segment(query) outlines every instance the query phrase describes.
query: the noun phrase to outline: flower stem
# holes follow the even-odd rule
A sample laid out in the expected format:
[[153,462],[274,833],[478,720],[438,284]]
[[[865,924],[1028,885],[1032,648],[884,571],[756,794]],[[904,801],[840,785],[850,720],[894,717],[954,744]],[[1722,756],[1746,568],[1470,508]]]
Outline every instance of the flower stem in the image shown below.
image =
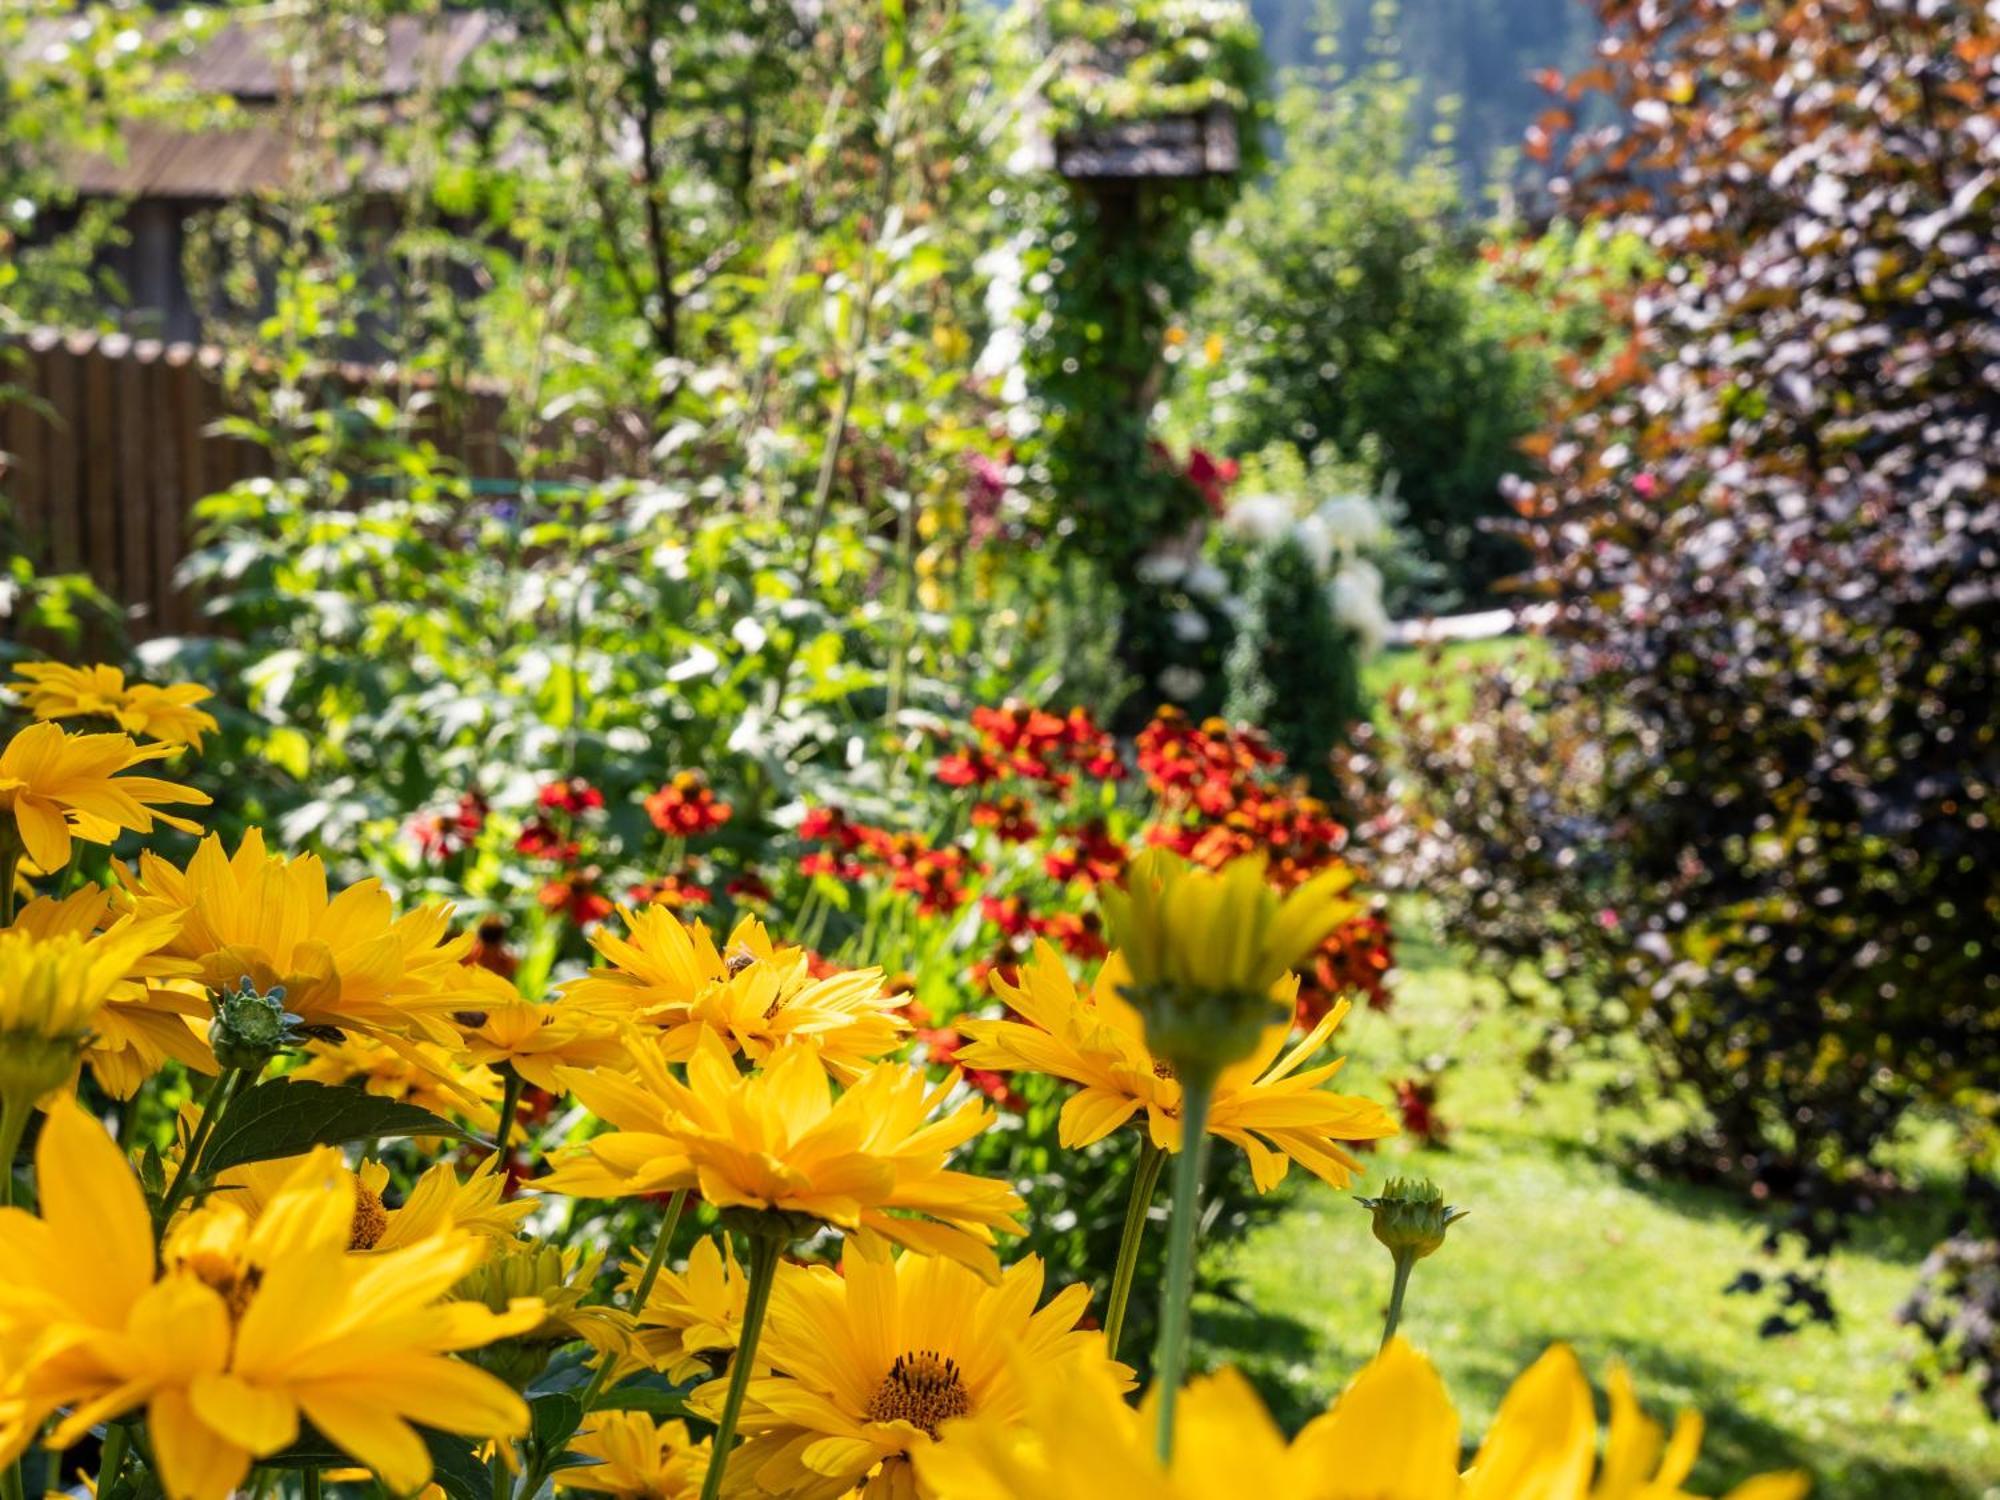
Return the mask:
[[322,1492],[321,1471],[315,1467],[307,1466],[302,1472],[303,1500],[321,1500]]
[[128,1444],[126,1427],[113,1421],[107,1427],[101,1449],[99,1469],[94,1494],[101,1496],[107,1494],[111,1485],[116,1481],[123,1467]]
[[[688,1196],[687,1189],[675,1190],[671,1197],[651,1253],[630,1301],[629,1310],[635,1324],[657,1282]],[[602,1357],[581,1399],[585,1412],[591,1411],[603,1390],[617,1361],[615,1355],[607,1354]]]
[[495,1149],[500,1171],[505,1172],[505,1155],[514,1126],[525,1082],[519,1073],[510,1065],[503,1065],[501,1069],[504,1081]]
[[1199,1224],[1199,1198],[1209,1108],[1214,1086],[1213,1077],[1182,1075],[1182,1144],[1176,1162],[1165,1287],[1154,1373],[1158,1418],[1155,1446],[1163,1465],[1172,1459],[1176,1400],[1187,1366],[1196,1242]]
[[33,1103],[25,1097],[10,1095],[0,1102],[0,1206],[12,1206],[14,1201],[16,1157],[29,1120],[33,1112]]
[[1385,1348],[1395,1333],[1399,1324],[1407,1288],[1417,1257],[1406,1251],[1398,1251],[1394,1258],[1394,1274],[1391,1296],[1385,1320],[1385,1324],[1379,1349]]
[[1166,1153],[1152,1142],[1149,1136],[1142,1135],[1136,1160],[1133,1166],[1130,1196],[1108,1300],[1104,1326],[1107,1351],[1115,1359],[1117,1355],[1146,1222]]
[[200,1158],[221,1116],[226,1109],[242,1070],[224,1067],[220,1069],[204,1095],[200,1118],[160,1206],[159,1224],[166,1225],[193,1182]]
[[0,927],[11,926],[16,914],[16,901],[15,882],[21,850],[14,841],[13,830],[0,831]]
[[741,1335],[731,1370],[730,1382],[721,1416],[713,1438],[711,1456],[699,1500],[718,1500],[747,1387],[754,1364],[756,1351],[785,1239],[781,1235],[753,1233],[750,1238],[745,1309]]

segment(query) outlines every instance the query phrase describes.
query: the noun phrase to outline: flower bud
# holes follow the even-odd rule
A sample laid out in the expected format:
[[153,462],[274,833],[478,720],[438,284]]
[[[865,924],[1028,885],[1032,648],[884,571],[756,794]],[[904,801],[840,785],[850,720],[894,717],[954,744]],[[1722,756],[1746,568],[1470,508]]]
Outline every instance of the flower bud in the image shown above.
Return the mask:
[[1372,1212],[1374,1237],[1400,1259],[1406,1255],[1413,1260],[1428,1257],[1443,1245],[1448,1227],[1471,1211],[1444,1205],[1441,1189],[1426,1179],[1391,1178],[1379,1196],[1356,1200]]
[[236,991],[220,991],[211,1001],[214,1014],[207,1036],[220,1066],[260,1072],[276,1053],[301,1041],[299,1016],[284,1010],[285,987],[276,985],[268,992],[259,992],[250,977],[243,976]]

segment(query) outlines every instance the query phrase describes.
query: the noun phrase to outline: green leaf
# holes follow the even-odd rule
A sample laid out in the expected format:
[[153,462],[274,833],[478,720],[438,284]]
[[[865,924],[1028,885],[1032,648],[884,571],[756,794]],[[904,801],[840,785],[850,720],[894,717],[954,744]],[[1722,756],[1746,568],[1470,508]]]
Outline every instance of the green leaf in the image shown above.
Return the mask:
[[400,1101],[381,1098],[354,1088],[282,1078],[262,1082],[233,1100],[217,1128],[201,1164],[208,1174],[243,1164],[298,1155],[315,1146],[413,1136],[469,1138],[463,1129],[426,1110]]
[[615,1410],[644,1412],[656,1416],[685,1416],[688,1411],[685,1391],[648,1386],[628,1386],[610,1390],[601,1395],[593,1409],[600,1411]]

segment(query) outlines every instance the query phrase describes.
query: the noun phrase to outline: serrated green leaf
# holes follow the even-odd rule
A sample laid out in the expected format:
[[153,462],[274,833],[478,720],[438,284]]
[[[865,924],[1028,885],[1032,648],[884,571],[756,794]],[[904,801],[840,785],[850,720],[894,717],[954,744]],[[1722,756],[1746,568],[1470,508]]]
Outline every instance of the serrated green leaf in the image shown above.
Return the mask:
[[467,1138],[466,1131],[431,1112],[401,1101],[381,1098],[354,1088],[283,1078],[263,1081],[235,1099],[218,1126],[202,1162],[204,1172],[212,1173],[234,1166],[297,1155],[313,1147],[409,1136]]

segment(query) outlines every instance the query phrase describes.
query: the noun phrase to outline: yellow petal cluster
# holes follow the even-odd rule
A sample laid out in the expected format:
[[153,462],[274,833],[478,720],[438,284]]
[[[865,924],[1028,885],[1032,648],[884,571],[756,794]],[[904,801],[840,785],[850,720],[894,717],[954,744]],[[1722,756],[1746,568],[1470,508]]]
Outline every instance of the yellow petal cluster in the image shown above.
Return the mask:
[[810,1044],[834,1077],[852,1081],[869,1064],[895,1049],[908,1027],[895,998],[884,994],[880,969],[858,969],[815,980],[804,948],[774,946],[763,924],[753,917],[742,918],[719,950],[701,922],[684,923],[663,904],[623,913],[627,931],[623,937],[603,926],[591,935],[592,946],[607,963],[565,989],[564,1003],[655,1034],[664,1058],[675,1063],[691,1059],[703,1036],[712,1034],[752,1062],[761,1062],[786,1043]]
[[[770,1496],[911,1494],[911,1457],[930,1447],[944,1424],[967,1417],[1006,1426],[1026,1412],[1034,1372],[1103,1348],[1100,1335],[1077,1328],[1088,1301],[1088,1289],[1072,1284],[1038,1308],[1045,1276],[1039,1257],[1025,1257],[990,1285],[964,1267],[946,1260],[907,1255],[893,1259],[884,1245],[864,1240],[847,1244],[840,1273],[824,1267],[781,1266],[758,1356],[770,1373],[752,1380],[742,1423],[749,1437],[731,1460],[729,1494]],[[1107,1378],[1129,1385],[1129,1370],[1108,1365]]]
[[591,1462],[556,1471],[555,1482],[562,1489],[613,1496],[621,1500],[694,1500],[699,1495],[710,1454],[709,1441],[692,1442],[685,1422],[670,1421],[657,1424],[641,1412],[608,1412],[593,1418],[589,1427],[569,1445],[570,1451]]
[[[993,990],[1021,1020],[974,1020],[959,1027],[971,1041],[957,1055],[965,1066],[1000,1071],[1034,1071],[1075,1083],[1080,1089],[1065,1104],[1057,1125],[1061,1145],[1080,1148],[1101,1139],[1143,1112],[1150,1140],[1164,1150],[1181,1150],[1181,1084],[1170,1066],[1148,1050],[1142,1018],[1123,996],[1132,981],[1121,953],[1110,954],[1090,988],[1079,991],[1059,953],[1040,941],[1012,985],[996,973]],[[1343,1143],[1384,1138],[1398,1133],[1393,1117],[1377,1102],[1324,1089],[1344,1063],[1338,1058],[1314,1063],[1350,1007],[1344,1001],[1334,1007],[1299,1041],[1288,1048],[1297,980],[1288,974],[1274,986],[1275,1013],[1250,1056],[1224,1069],[1215,1084],[1206,1130],[1247,1153],[1259,1192],[1281,1183],[1292,1160],[1335,1187],[1346,1187],[1360,1167]]]
[[557,1075],[586,1107],[614,1129],[564,1153],[538,1189],[586,1197],[615,1197],[691,1188],[716,1207],[795,1213],[847,1232],[867,1228],[919,1251],[952,1256],[996,1280],[995,1231],[1016,1233],[1021,1200],[1004,1184],[947,1168],[946,1156],[989,1125],[992,1113],[972,1099],[933,1119],[953,1089],[949,1083],[932,1087],[917,1070],[896,1063],[873,1067],[836,1097],[816,1049],[796,1042],[778,1049],[758,1072],[741,1075],[721,1038],[704,1035],[680,1082],[657,1055],[640,1048],[634,1077],[561,1068]]
[[185,818],[158,810],[164,805],[208,805],[210,798],[198,790],[159,778],[120,774],[135,766],[176,753],[169,744],[138,745],[124,733],[71,735],[53,722],[36,722],[21,729],[0,751],[0,847],[12,841],[42,873],[54,873],[69,862],[73,839],[109,845],[127,830],[150,834],[157,823],[194,834],[200,826]]
[[446,1232],[378,1256],[350,1254],[357,1186],[331,1149],[304,1158],[254,1222],[227,1201],[210,1201],[172,1229],[157,1266],[146,1200],[116,1145],[78,1108],[52,1110],[37,1149],[41,1216],[0,1210],[0,1368],[19,1372],[0,1431],[0,1461],[20,1454],[47,1416],[66,1409],[47,1441],[56,1450],[74,1443],[95,1425],[144,1406],[153,1458],[170,1500],[219,1500],[243,1482],[253,1462],[287,1447],[307,1423],[377,1473],[392,1492],[413,1492],[431,1476],[431,1455],[412,1423],[483,1438],[523,1433],[529,1417],[521,1397],[488,1373],[450,1357],[536,1323],[543,1310],[531,1301],[502,1312],[441,1298],[486,1252],[479,1235]]
[[95,717],[111,718],[129,736],[200,749],[203,734],[217,730],[217,720],[196,705],[212,697],[209,689],[188,682],[163,686],[127,681],[123,670],[103,663],[79,668],[53,662],[16,664],[14,689],[30,713],[40,721]]
[[462,960],[472,936],[451,937],[449,906],[425,906],[400,916],[379,881],[368,879],[330,895],[324,866],[316,855],[271,855],[259,830],[246,832],[234,856],[225,853],[220,838],[206,838],[183,870],[151,852],[142,855],[129,893],[140,915],[179,913],[185,920],[168,954],[192,961],[203,984],[216,991],[233,990],[246,976],[262,992],[283,985],[285,1007],[309,1024],[381,1038],[419,1037],[451,1048],[459,1041],[450,1016],[479,993]]
[[[1179,1398],[1173,1463],[1164,1467],[1155,1455],[1151,1415],[1125,1405],[1113,1372],[1099,1359],[1072,1359],[1058,1369],[1022,1358],[1022,1369],[1033,1374],[1022,1410],[1003,1420],[974,1414],[944,1429],[939,1442],[913,1455],[921,1500],[1096,1500],[1105,1495],[1145,1495],[1151,1500],[1209,1500],[1242,1494],[1262,1500],[1693,1500],[1682,1487],[1700,1449],[1700,1418],[1683,1415],[1671,1443],[1639,1409],[1622,1370],[1611,1376],[1612,1412],[1601,1467],[1590,1387],[1573,1353],[1556,1345],[1518,1378],[1469,1468],[1461,1475],[1460,1421],[1442,1382],[1426,1358],[1397,1338],[1353,1382],[1332,1408],[1288,1443],[1246,1381],[1229,1369],[1191,1383]],[[1808,1487],[1803,1476],[1773,1473],[1731,1490],[1729,1500],[1799,1500]]]

